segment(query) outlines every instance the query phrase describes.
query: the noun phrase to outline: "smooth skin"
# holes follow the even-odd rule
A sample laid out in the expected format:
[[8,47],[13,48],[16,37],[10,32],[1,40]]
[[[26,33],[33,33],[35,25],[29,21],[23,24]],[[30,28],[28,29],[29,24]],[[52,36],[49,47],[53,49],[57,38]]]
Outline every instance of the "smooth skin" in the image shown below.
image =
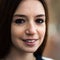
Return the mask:
[[7,58],[7,60],[36,60],[36,59],[33,54],[38,48],[42,43],[44,39],[46,29],[45,20],[45,11],[43,6],[40,1],[36,0],[23,0],[19,5],[16,10],[13,16],[13,19],[11,25],[11,38],[13,46],[12,45],[11,50]]

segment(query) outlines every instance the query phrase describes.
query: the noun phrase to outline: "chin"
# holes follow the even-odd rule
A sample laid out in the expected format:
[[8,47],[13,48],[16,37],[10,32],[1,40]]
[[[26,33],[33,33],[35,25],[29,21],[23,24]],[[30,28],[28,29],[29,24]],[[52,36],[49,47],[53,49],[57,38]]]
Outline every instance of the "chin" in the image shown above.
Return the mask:
[[38,49],[29,49],[25,50],[25,52],[29,53],[33,53]]
[[24,51],[27,53],[34,53],[36,51]]

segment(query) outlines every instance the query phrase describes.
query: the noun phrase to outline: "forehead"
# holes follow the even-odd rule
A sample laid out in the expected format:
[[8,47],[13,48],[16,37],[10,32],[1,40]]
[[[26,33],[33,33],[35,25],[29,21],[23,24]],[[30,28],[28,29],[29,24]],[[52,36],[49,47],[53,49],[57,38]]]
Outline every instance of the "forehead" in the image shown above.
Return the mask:
[[40,13],[45,14],[44,8],[41,2],[37,0],[22,0],[22,1],[18,6],[15,13],[19,13],[19,12],[21,13],[24,12],[22,13],[26,12],[28,13],[31,12],[35,13],[34,12],[36,13]]

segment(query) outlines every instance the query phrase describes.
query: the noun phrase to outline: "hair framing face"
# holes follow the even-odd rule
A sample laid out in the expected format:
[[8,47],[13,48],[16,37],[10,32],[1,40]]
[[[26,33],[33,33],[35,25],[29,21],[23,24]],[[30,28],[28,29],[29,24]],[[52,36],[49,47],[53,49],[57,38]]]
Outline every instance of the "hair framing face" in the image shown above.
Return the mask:
[[[11,40],[11,35],[10,37],[11,33],[10,31],[11,29],[11,23],[13,15],[16,9],[19,4],[19,2],[20,4],[22,0],[1,0],[0,9],[0,58],[2,58],[6,56],[9,52],[12,45]],[[43,52],[43,51],[45,47],[47,40],[47,36],[48,30],[47,32],[48,28],[48,12],[47,5],[45,1],[46,0],[39,0],[42,4],[45,10],[46,18],[46,31],[44,40],[42,44],[34,54],[38,54],[36,53],[40,54],[41,57]]]

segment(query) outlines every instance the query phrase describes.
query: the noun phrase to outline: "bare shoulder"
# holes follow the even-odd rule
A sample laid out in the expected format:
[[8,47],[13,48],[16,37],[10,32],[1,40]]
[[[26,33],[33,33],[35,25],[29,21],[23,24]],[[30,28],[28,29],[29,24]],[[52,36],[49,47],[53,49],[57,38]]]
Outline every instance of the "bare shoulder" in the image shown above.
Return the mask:
[[44,57],[42,57],[43,60],[55,60],[50,58]]

